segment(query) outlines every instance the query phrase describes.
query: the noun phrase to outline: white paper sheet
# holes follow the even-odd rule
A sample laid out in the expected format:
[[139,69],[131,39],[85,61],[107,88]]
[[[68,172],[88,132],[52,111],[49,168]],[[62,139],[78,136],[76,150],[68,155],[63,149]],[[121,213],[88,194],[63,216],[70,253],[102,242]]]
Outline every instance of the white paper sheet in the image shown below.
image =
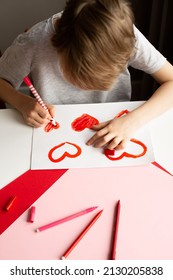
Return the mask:
[[[103,148],[96,148],[86,145],[87,140],[90,139],[95,132],[87,128],[80,132],[77,132],[72,129],[71,124],[77,118],[84,114],[88,114],[99,120],[101,122],[112,119],[121,111],[126,109],[131,110],[139,106],[142,102],[122,102],[118,103],[112,103],[69,105],[56,105],[56,114],[55,119],[60,125],[59,129],[46,133],[43,128],[34,129],[33,139],[32,154],[31,169],[51,169],[74,168],[106,167],[121,166],[128,166],[145,164],[154,161],[154,156],[151,138],[149,128],[146,126],[139,130],[133,138],[137,139],[146,145],[147,151],[145,155],[134,159],[135,158],[124,157],[119,160],[110,160],[104,155]],[[137,155],[141,153],[143,149],[141,146],[130,141],[124,151],[116,151],[113,157],[117,157],[124,152]],[[66,152],[71,155],[75,155],[78,151],[79,148],[81,149],[81,154],[78,156],[73,158],[66,156],[61,160],[60,160],[64,153]],[[48,155],[53,147],[58,147],[51,154],[51,159],[58,160],[56,163],[49,159]],[[78,149],[74,145],[79,147]]]

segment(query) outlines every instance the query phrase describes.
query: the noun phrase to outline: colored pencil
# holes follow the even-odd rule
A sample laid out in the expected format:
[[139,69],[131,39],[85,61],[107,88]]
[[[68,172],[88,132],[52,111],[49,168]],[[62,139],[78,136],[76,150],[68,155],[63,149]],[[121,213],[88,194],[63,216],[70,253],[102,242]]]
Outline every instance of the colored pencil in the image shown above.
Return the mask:
[[35,216],[35,208],[36,210],[35,206],[32,206],[30,210],[30,213],[28,221],[32,223],[34,222]]
[[76,213],[61,219],[48,224],[38,228],[36,231],[39,232],[46,230],[55,226],[71,220],[78,217],[88,213],[96,209],[99,206],[94,206],[96,207],[91,207],[89,208]]
[[[26,76],[23,80],[25,84],[26,84],[33,94],[38,102],[45,110],[49,112],[48,108],[47,107],[43,101],[39,94],[33,85],[28,77]],[[54,125],[56,125],[56,123],[54,119],[52,117],[51,120]]]
[[16,196],[12,196],[14,197],[11,197],[7,204],[5,205],[4,209],[5,211],[9,211],[12,207],[14,203],[15,202],[17,197]]
[[114,232],[114,237],[112,250],[112,254],[111,259],[114,260],[116,259],[116,248],[117,244],[118,230],[119,225],[120,209],[121,205],[120,204],[120,200],[118,200],[116,207],[115,221]]
[[85,228],[75,240],[66,251],[61,258],[63,260],[67,258],[67,257],[76,246],[79,242],[89,230],[94,224],[101,215],[103,211],[102,209],[101,211],[96,214],[96,215]]

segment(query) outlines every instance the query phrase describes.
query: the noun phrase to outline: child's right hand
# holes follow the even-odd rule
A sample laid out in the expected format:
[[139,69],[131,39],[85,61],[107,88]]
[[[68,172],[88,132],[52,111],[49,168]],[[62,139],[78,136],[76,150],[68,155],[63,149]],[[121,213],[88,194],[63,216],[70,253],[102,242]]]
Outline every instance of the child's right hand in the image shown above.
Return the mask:
[[92,129],[96,131],[96,133],[88,140],[86,144],[93,147],[98,148],[104,147],[105,148],[111,150],[115,149],[116,150],[120,150],[125,148],[128,142],[132,138],[139,127],[138,120],[138,119],[132,116],[134,111],[127,114],[117,118],[117,117],[113,119],[93,126]]
[[46,105],[49,111],[49,112],[44,109],[37,101],[36,99],[29,96],[23,95],[25,94],[20,94],[20,100],[18,104],[17,108],[21,113],[26,123],[27,124],[33,127],[37,128],[45,125],[50,121],[53,116],[54,118],[55,111],[55,107],[52,105]]

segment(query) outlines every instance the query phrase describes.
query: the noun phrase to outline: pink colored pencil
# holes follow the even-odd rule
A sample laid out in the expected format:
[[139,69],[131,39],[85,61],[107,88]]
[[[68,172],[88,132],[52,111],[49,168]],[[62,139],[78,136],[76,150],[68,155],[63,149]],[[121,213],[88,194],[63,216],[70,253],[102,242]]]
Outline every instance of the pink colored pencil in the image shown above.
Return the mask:
[[[33,85],[28,77],[26,76],[23,80],[28,87],[31,91],[40,105],[47,111],[49,112],[49,111],[47,107],[41,98],[39,94]],[[52,117],[51,120],[54,125],[56,125],[56,123],[54,119]]]
[[56,221],[43,226],[38,228],[36,231],[39,232],[43,231],[58,225],[71,220],[78,217],[88,213],[96,209],[99,206],[94,206],[96,207],[91,207],[87,209],[81,211],[66,217]]
[[120,209],[121,205],[120,204],[120,200],[118,200],[116,207],[115,223],[114,232],[114,237],[112,250],[112,254],[111,259],[114,260],[116,259],[116,248],[117,244],[118,230],[119,225]]
[[80,234],[76,239],[66,251],[61,258],[63,260],[67,258],[67,257],[76,246],[79,242],[89,230],[94,224],[101,215],[103,211],[102,209],[101,211],[96,214],[96,215],[86,227]]
[[28,221],[32,223],[34,222],[35,216],[35,208],[36,210],[35,206],[32,206],[30,210],[30,213]]

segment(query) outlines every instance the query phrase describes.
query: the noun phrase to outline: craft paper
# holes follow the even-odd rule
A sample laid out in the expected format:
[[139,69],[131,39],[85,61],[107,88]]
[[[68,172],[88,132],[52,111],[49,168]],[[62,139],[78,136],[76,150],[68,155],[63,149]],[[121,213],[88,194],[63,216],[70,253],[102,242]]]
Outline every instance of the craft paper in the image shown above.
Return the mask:
[[[62,169],[63,170],[29,170],[17,178],[6,186],[0,190],[0,234],[2,234],[21,214],[32,205],[35,201],[63,175],[67,171]],[[9,200],[12,196],[16,196],[15,202],[12,208],[8,212],[4,211],[4,207]]]
[[[129,141],[129,142],[125,150],[117,151],[115,152],[115,156],[105,157],[103,148],[95,148],[91,146],[87,146],[86,142],[94,135],[94,131],[87,127],[98,121],[103,122],[114,118],[120,111],[128,109],[129,111],[139,106],[140,103],[121,102],[119,103],[93,104],[67,105],[60,105],[56,106],[56,112],[55,119],[58,123],[58,128],[45,133],[45,128],[34,129],[33,137],[32,156],[31,169],[53,169],[70,168],[103,167],[124,166],[139,165],[154,161],[154,155],[149,128],[146,126],[139,130],[134,137],[136,141]],[[145,154],[136,158],[131,158],[134,156],[138,156],[144,152],[143,144],[146,146],[147,150]],[[90,120],[89,125],[86,119],[89,114]],[[114,158],[122,158],[118,160]]]
[[[117,243],[117,260],[162,260],[173,260],[173,225],[172,221],[173,205],[172,201],[173,193],[173,177],[150,164],[144,166],[130,167],[105,168],[103,173],[103,168],[87,169],[73,169],[69,170],[50,188],[35,202],[36,212],[34,223],[27,223],[28,219],[29,209],[0,236],[0,260],[43,260],[50,260],[55,262],[55,266],[60,264],[58,262],[64,252],[86,226],[98,211],[104,210],[100,218],[84,237],[78,244],[68,257],[68,260],[76,260],[75,264],[78,264],[77,260],[108,260],[112,249],[112,245],[115,215],[115,205],[120,198],[121,204],[121,209]],[[98,206],[98,208],[92,212],[47,230],[43,232],[37,233],[36,229],[43,225],[57,220],[92,206]],[[116,260],[115,262],[110,262],[111,266],[117,264]],[[120,278],[110,277],[111,280]],[[57,280],[62,278],[57,276]],[[157,280],[162,278],[156,277]],[[133,278],[137,280],[139,277]]]

